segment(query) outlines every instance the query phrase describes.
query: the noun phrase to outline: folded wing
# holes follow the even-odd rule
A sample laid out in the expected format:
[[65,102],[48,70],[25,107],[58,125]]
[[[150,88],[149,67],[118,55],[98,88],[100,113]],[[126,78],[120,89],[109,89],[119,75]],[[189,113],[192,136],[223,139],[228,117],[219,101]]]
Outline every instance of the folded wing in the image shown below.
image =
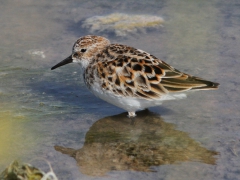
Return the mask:
[[189,75],[178,70],[169,65],[163,61],[141,50],[126,46],[122,45],[115,44],[111,45],[99,56],[97,72],[102,82],[102,88],[113,92],[120,95],[137,97],[147,99],[156,99],[160,98],[164,95],[171,93],[176,93],[184,91],[195,90],[202,90],[217,89],[219,84],[193,76]]

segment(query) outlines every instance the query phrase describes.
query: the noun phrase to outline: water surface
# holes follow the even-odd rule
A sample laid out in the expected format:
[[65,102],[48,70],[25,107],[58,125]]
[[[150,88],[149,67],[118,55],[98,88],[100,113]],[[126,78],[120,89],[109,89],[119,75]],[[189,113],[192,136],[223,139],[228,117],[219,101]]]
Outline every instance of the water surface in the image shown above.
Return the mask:
[[[185,1],[177,2],[172,0],[164,1],[133,1],[123,2],[106,0],[101,2],[79,1],[42,1],[24,0],[20,2],[16,1],[5,1],[0,3],[1,26],[0,33],[0,135],[0,166],[1,172],[15,159],[25,162],[30,162],[37,167],[48,169],[43,161],[31,161],[37,157],[45,158],[50,162],[56,175],[61,179],[181,179],[240,179],[240,141],[239,100],[240,38],[239,32],[240,19],[239,2],[235,0],[231,1]],[[84,85],[78,66],[68,65],[51,72],[50,68],[58,62],[70,55],[73,43],[78,37],[89,34],[88,30],[81,27],[82,20],[97,15],[104,15],[117,12],[131,14],[146,14],[160,16],[165,19],[164,26],[156,30],[150,30],[145,33],[139,32],[123,37],[116,37],[113,33],[105,32],[97,34],[107,37],[114,43],[122,43],[142,49],[156,56],[182,71],[221,83],[218,91],[205,91],[190,93],[187,99],[176,101],[165,102],[162,106],[150,108],[149,112],[140,112],[135,122],[127,118],[123,110],[113,106],[93,96]]]

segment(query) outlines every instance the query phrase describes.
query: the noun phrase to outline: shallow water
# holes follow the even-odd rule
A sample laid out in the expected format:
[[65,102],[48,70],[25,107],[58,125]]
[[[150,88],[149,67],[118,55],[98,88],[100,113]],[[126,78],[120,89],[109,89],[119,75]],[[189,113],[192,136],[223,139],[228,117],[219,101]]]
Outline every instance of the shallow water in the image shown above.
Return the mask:
[[[44,1],[23,0],[19,3],[15,0],[11,2],[4,1],[0,3],[0,39],[0,142],[0,170],[2,171],[15,159],[30,163],[47,171],[46,163],[35,158],[45,158],[50,162],[56,175],[61,179],[175,179],[240,179],[240,111],[239,90],[240,28],[240,4],[237,0],[229,1],[185,1],[177,2],[172,0],[164,1],[130,1],[126,2],[112,1],[102,1],[95,4],[88,1]],[[117,12],[131,14],[148,14],[163,17],[165,21],[162,27],[156,30],[150,30],[146,33],[140,32],[123,37],[116,37],[113,33],[105,32],[95,34],[106,36],[114,43],[122,43],[142,49],[164,60],[179,70],[220,83],[220,88],[216,91],[205,91],[190,93],[187,99],[176,101],[165,102],[162,106],[150,108],[150,112],[140,112],[134,122],[127,118],[123,110],[113,106],[93,96],[84,85],[78,66],[70,65],[51,71],[51,67],[69,55],[74,41],[80,36],[89,34],[88,30],[81,27],[81,22],[85,19],[93,16],[111,14]]]

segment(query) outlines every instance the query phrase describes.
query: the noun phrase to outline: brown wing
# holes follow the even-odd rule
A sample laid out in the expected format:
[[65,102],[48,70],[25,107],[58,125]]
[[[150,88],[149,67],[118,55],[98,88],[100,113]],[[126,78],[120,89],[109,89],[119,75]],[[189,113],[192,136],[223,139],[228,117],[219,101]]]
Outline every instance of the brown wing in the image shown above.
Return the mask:
[[218,83],[214,83],[197,77],[191,76],[187,74],[181,72],[164,62],[149,54],[141,50],[126,46],[122,45],[115,44],[109,46],[102,54],[98,56],[98,67],[97,71],[100,78],[102,82],[102,87],[107,90],[109,90],[117,94],[125,96],[130,96],[139,97],[147,99],[157,99],[166,94],[171,93],[175,93],[183,91],[201,89],[213,89],[218,87]]

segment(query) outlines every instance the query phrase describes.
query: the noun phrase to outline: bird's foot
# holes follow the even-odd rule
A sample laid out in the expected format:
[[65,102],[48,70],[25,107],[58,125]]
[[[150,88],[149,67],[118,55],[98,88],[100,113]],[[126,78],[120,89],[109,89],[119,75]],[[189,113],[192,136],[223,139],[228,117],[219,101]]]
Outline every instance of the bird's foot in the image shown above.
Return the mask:
[[136,117],[136,116],[135,112],[128,112],[128,117],[131,118]]

